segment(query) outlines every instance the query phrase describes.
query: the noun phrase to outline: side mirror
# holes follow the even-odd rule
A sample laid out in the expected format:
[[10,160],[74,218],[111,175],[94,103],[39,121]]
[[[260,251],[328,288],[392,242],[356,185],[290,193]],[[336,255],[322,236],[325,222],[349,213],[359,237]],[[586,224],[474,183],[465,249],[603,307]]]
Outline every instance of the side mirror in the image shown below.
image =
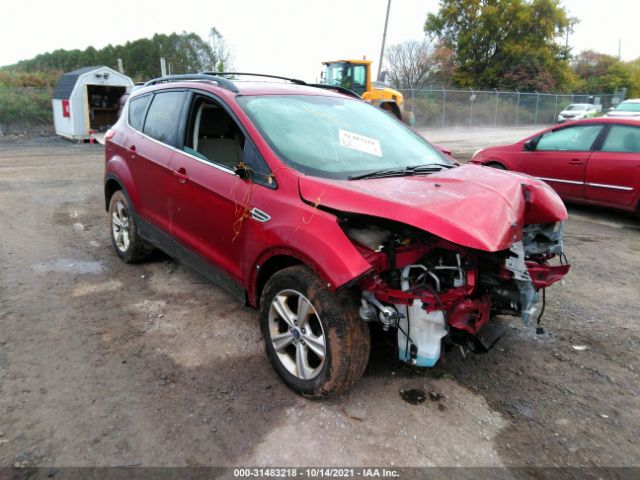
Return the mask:
[[244,180],[247,180],[252,181],[253,171],[250,166],[249,166],[243,162],[240,162],[239,164],[234,167],[234,173]]
[[534,151],[538,139],[537,137],[532,139],[531,139],[524,143],[524,150],[527,151]]

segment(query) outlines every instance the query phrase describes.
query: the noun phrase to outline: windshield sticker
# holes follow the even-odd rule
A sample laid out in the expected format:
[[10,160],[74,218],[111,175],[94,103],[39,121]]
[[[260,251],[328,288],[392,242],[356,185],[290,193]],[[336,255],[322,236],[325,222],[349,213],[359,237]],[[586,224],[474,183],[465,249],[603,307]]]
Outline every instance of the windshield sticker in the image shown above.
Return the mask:
[[343,147],[363,152],[374,156],[383,157],[379,140],[351,132],[339,129],[339,144]]

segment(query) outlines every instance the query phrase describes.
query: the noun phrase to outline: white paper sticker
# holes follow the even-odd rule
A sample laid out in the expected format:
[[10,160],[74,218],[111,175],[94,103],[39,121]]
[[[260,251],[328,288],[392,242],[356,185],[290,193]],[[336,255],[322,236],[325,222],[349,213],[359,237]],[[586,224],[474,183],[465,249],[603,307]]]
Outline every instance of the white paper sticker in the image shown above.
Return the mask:
[[339,140],[340,146],[363,152],[374,156],[383,157],[379,140],[358,134],[340,129],[339,130]]

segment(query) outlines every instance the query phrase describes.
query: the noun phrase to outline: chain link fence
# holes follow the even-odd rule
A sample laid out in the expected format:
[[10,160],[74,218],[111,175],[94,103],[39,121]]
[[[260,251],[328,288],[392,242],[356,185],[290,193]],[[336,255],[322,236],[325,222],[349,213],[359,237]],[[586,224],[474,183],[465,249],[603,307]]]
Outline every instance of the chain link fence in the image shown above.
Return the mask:
[[53,131],[52,95],[53,88],[40,88],[22,87],[12,88],[0,87],[0,135],[7,134],[40,131]]
[[559,94],[492,91],[432,89],[412,89],[410,90],[399,90],[405,97],[405,110],[414,112],[417,127],[438,127],[461,126],[476,127],[526,125],[546,125],[555,123],[559,112],[572,103],[593,103],[602,114],[625,98],[623,94],[602,94],[598,95],[582,94]]

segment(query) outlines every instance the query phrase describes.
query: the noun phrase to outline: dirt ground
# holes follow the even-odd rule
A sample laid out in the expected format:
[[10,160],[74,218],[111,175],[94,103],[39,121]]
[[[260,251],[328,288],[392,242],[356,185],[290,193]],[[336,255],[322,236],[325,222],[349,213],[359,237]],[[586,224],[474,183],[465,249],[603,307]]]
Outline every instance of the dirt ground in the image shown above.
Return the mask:
[[[565,284],[549,288],[542,336],[516,318],[499,318],[497,323],[507,332],[489,354],[464,358],[452,349],[437,368],[419,372],[399,366],[379,336],[364,378],[346,395],[324,401],[309,401],[289,391],[279,380],[263,352],[257,314],[187,268],[161,255],[139,266],[119,262],[110,244],[102,194],[103,152],[101,145],[77,145],[52,137],[26,137],[0,143],[0,466],[196,466],[201,465],[322,466],[640,466],[640,224],[637,219],[611,211],[572,206],[566,229],[566,252],[573,266]],[[487,131],[432,131],[426,135],[467,159],[476,148],[523,137],[528,131]],[[425,402],[414,406],[401,399],[400,390],[414,388],[433,393]]]

